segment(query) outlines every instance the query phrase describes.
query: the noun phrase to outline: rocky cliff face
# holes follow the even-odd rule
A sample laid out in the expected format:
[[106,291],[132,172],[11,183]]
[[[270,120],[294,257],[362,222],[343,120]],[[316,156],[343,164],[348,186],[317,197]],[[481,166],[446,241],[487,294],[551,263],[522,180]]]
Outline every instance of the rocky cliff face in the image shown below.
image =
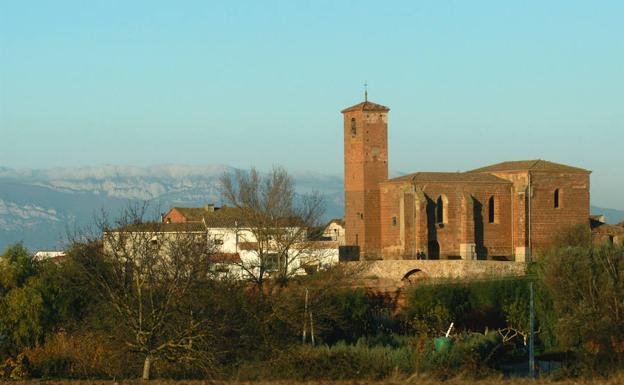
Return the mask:
[[[224,173],[234,171],[232,167],[220,165],[198,166],[163,165],[149,167],[111,166],[80,168],[61,168],[42,170],[19,170],[0,168],[0,250],[15,242],[22,241],[30,250],[63,248],[67,233],[93,222],[93,216],[103,210],[113,215],[131,202],[149,201],[155,218],[172,206],[200,206],[213,202],[219,204],[220,198],[217,187],[218,178]],[[341,177],[312,173],[293,173],[298,192],[320,191],[326,195],[327,208],[325,218],[341,217],[343,208],[342,181]]]
[[[57,168],[41,170],[24,169],[18,170],[0,167],[0,252],[13,243],[21,241],[31,250],[63,248],[67,233],[93,222],[93,217],[103,210],[113,215],[131,202],[149,201],[155,217],[173,206],[202,206],[208,203],[220,203],[216,180],[224,173],[234,171],[235,168],[223,165],[192,166],[176,165],[160,165],[148,167],[124,166],[112,166],[73,168]],[[343,182],[340,176],[308,172],[294,172],[293,176],[299,193],[318,191],[324,194],[326,199],[325,220],[343,216],[344,205]],[[609,223],[617,223],[624,220],[624,211],[591,206],[591,214],[606,214]]]

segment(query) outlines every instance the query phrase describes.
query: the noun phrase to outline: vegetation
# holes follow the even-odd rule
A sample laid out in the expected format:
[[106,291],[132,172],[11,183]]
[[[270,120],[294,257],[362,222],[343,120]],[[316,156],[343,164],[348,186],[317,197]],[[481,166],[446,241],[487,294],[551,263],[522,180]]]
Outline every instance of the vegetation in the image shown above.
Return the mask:
[[[160,240],[158,228],[142,224],[141,211],[129,211],[115,224],[102,226],[101,237],[75,239],[63,261],[35,261],[19,243],[0,254],[0,379],[45,378],[102,379],[136,378],[185,379],[303,381],[382,380],[418,383],[420,378],[461,382],[458,378],[484,380],[510,374],[526,360],[528,327],[528,283],[531,278],[536,284],[537,349],[543,360],[556,361],[559,370],[542,374],[560,378],[591,376],[617,376],[624,367],[624,247],[611,245],[594,245],[584,229],[577,228],[564,233],[552,249],[544,251],[527,278],[462,282],[437,282],[415,285],[409,290],[400,309],[390,296],[347,287],[343,284],[353,272],[342,266],[305,276],[291,276],[286,280],[266,276],[261,283],[232,280],[212,272],[211,250],[186,236]],[[448,347],[435,350],[434,340],[446,332],[451,322],[455,324]]]
[[317,227],[324,211],[324,202],[321,195],[314,193],[296,196],[293,179],[288,174],[284,168],[276,166],[265,176],[253,168],[248,172],[238,170],[233,174],[225,174],[221,177],[219,186],[225,203],[238,209],[240,222],[236,225],[249,230],[251,239],[245,239],[245,232],[240,233],[240,241],[252,244],[258,257],[255,263],[239,262],[239,267],[245,271],[247,278],[261,290],[269,274],[283,285],[296,273],[299,267],[308,270],[322,263],[323,256],[309,257],[309,230]]

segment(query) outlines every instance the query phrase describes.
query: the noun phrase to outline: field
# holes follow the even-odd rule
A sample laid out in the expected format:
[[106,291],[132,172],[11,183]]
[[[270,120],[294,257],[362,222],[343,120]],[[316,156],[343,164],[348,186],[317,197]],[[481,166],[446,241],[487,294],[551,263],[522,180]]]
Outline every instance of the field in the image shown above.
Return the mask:
[[619,385],[624,384],[624,375],[620,375],[609,379],[596,379],[592,380],[584,379],[568,379],[559,381],[547,380],[511,379],[495,378],[484,380],[475,381],[462,379],[452,379],[444,382],[428,379],[425,377],[412,377],[414,378],[380,381],[316,381],[302,382],[282,381],[268,382],[270,381],[250,382],[212,381],[203,381],[191,380],[187,381],[159,380],[146,381],[136,380],[117,381],[109,380],[95,380],[91,381],[85,380],[78,381],[68,380],[44,380],[0,382],[0,384],[15,385],[37,384],[46,385],[141,385],[149,384],[156,385],[500,385],[544,385],[548,384],[557,385]]

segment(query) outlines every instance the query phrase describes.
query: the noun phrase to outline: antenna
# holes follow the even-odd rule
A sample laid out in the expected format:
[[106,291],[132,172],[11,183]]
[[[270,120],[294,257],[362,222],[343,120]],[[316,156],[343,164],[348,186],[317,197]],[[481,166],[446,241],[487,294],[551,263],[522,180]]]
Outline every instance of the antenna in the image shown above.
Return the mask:
[[365,81],[364,86],[365,92],[364,94],[365,98],[365,102],[369,101],[368,100],[368,93],[367,88],[368,86],[367,81]]

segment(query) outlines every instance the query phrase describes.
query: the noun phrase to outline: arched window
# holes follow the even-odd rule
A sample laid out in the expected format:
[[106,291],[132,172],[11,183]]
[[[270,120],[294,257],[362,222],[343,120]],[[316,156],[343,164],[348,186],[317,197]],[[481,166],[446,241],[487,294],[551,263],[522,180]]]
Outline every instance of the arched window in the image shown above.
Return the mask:
[[437,200],[436,205],[436,222],[442,224],[447,223],[448,221],[448,200],[446,196],[444,195],[440,195]]
[[356,124],[356,120],[357,119],[353,118],[351,120],[351,132],[352,136],[356,136],[357,132]]
[[559,208],[560,206],[560,193],[559,189],[555,189],[554,194],[554,198],[553,196],[554,202],[554,208]]
[[495,200],[494,196],[489,197],[488,206],[488,219],[489,223],[495,223],[496,219],[495,204]]

